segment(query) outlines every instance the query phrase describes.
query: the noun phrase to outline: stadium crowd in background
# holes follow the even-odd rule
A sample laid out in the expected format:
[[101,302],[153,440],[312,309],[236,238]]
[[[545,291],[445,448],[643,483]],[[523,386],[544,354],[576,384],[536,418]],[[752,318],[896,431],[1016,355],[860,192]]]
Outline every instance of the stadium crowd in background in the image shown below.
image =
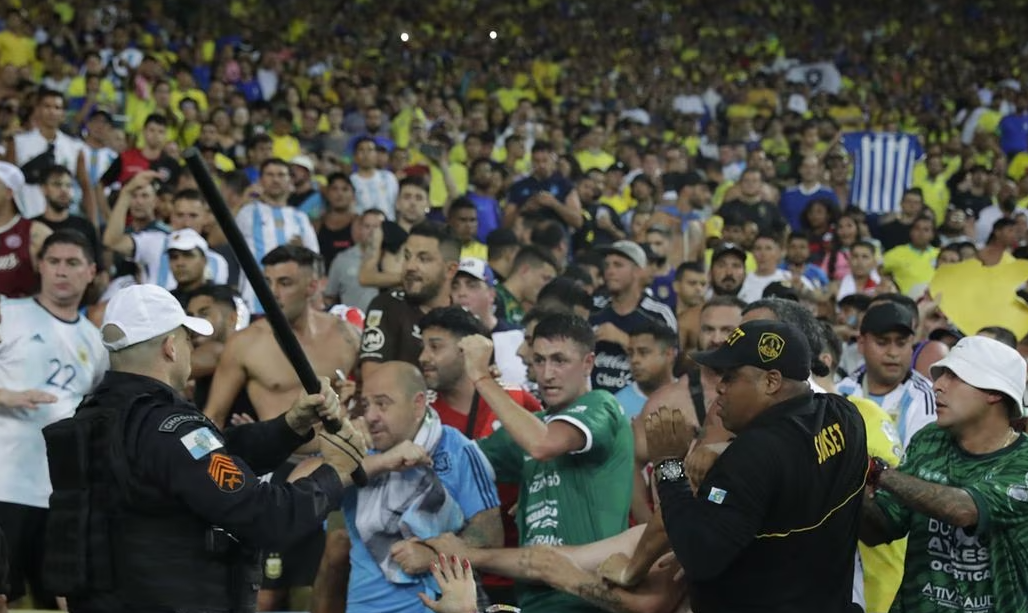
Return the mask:
[[[48,485],[41,428],[72,413],[110,365],[98,339],[107,303],[122,287],[160,284],[215,332],[195,337],[188,396],[218,427],[233,428],[282,415],[301,389],[225,236],[182,156],[197,147],[317,375],[330,377],[368,437],[370,486],[347,498],[324,529],[262,559],[261,610],[408,611],[442,584],[430,574],[439,554],[458,554],[476,566],[479,604],[517,604],[525,611],[707,611],[715,603],[760,606],[755,592],[722,595],[712,571],[689,567],[704,548],[731,541],[740,557],[722,561],[725,574],[755,562],[751,541],[793,528],[747,524],[741,537],[719,529],[718,513],[738,511],[731,491],[705,480],[739,465],[745,425],[721,424],[721,409],[794,395],[740,396],[737,368],[702,367],[691,354],[739,342],[743,321],[785,321],[807,345],[805,371],[790,375],[742,360],[750,387],[801,384],[848,399],[837,405],[862,417],[869,457],[873,537],[851,525],[819,537],[855,552],[845,600],[871,613],[949,609],[980,613],[1028,608],[1028,570],[1022,556],[998,555],[989,543],[1025,543],[1026,484],[1014,479],[1028,447],[1021,434],[1028,323],[1028,2],[977,0],[845,3],[823,0],[720,3],[443,0],[425,3],[232,0],[224,3],[73,0],[39,4],[7,0],[0,30],[0,520],[11,570],[0,600],[54,608],[64,603],[46,588],[43,554]],[[700,432],[678,440],[688,495],[715,506],[706,542],[689,541],[661,514],[656,482],[677,479],[647,448],[647,422],[665,405]],[[307,446],[267,478],[285,484],[311,472],[321,460]],[[824,463],[851,443],[830,428],[815,433],[810,462]],[[379,511],[391,500],[404,509],[434,494],[446,501],[443,513],[392,517]],[[1005,369],[1000,380],[965,363],[987,355]],[[785,503],[767,492],[746,493],[748,508]],[[786,349],[763,339],[756,345],[765,366]],[[987,468],[1000,476],[994,488],[972,487]],[[951,467],[936,465],[931,453],[960,457]],[[954,503],[945,510],[924,501],[928,495]]]

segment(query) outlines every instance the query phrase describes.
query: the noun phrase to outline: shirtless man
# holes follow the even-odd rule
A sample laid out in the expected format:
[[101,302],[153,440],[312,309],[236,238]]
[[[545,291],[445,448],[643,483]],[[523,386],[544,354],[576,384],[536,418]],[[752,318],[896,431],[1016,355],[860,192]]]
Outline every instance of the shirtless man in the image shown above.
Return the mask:
[[[282,309],[316,374],[337,381],[336,370],[349,374],[356,364],[359,334],[352,325],[331,315],[315,311],[311,305],[312,298],[319,293],[320,257],[308,248],[289,244],[276,247],[262,259],[266,279],[278,304]],[[204,412],[215,423],[224,428],[237,396],[246,389],[259,420],[264,421],[276,418],[287,410],[301,386],[300,380],[279,346],[267,320],[260,320],[228,338],[216,370]],[[283,554],[269,553],[264,565],[266,590],[260,592],[258,604],[259,610],[283,610],[289,587],[306,587],[313,583],[324,540],[324,533],[318,531],[311,538]],[[273,474],[272,481],[284,480],[297,462],[291,461]],[[297,450],[297,456],[317,452],[317,439]]]

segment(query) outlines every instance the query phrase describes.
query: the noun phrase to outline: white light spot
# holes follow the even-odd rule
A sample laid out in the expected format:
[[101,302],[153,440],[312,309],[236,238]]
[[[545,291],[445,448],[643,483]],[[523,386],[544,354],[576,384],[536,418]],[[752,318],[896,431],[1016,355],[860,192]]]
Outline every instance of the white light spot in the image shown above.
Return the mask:
[[408,33],[404,32],[400,34],[400,39],[402,42],[406,42],[410,39]]
[[494,40],[497,38],[497,34],[495,30],[493,30],[489,32],[489,38],[493,40]]

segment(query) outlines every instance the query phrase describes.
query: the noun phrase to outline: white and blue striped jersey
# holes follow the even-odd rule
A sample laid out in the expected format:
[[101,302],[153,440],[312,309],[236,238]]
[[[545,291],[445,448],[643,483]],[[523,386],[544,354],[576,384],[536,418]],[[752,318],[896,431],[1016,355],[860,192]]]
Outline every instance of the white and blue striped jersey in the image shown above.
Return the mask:
[[[236,216],[237,224],[258,264],[272,250],[293,240],[298,236],[303,246],[317,253],[321,253],[316,233],[307,215],[303,212],[288,206],[273,206],[262,202],[254,201],[242,207]],[[263,312],[250,285],[244,278],[240,278],[240,291],[243,298],[255,313],[259,314]]]
[[904,190],[912,185],[914,164],[923,154],[922,147],[915,136],[901,133],[871,132],[858,132],[843,135],[842,144],[853,158],[853,176],[851,184],[851,200],[867,213],[872,215],[887,214],[897,210]]
[[2,453],[0,464],[0,501],[47,509],[51,491],[45,443],[42,433],[44,427],[72,415],[84,396],[94,389],[108,368],[109,360],[98,329],[82,315],[72,322],[61,320],[42,307],[34,298],[6,299],[0,305],[0,387],[12,391],[38,390],[57,396],[57,402],[35,408],[13,407],[0,408],[0,449]]
[[891,391],[883,396],[876,396],[868,393],[865,384],[866,371],[862,368],[853,375],[841,381],[837,386],[837,391],[840,395],[871,399],[879,404],[894,420],[903,449],[907,447],[912,436],[925,426],[936,421],[936,401],[931,381],[916,371],[912,369],[906,379]]
[[373,176],[366,178],[355,172],[349,176],[355,192],[355,210],[359,215],[370,209],[380,209],[390,221],[396,221],[396,202],[399,191],[399,185],[396,176],[391,172],[383,170],[377,170]]
[[[134,260],[143,267],[144,275],[144,282],[159,285],[170,291],[177,287],[177,283],[171,271],[167,250],[171,235],[160,230],[149,230],[132,235],[135,246]],[[207,263],[205,277],[215,284],[226,284],[228,280],[228,264],[225,258],[213,250],[206,251]]]

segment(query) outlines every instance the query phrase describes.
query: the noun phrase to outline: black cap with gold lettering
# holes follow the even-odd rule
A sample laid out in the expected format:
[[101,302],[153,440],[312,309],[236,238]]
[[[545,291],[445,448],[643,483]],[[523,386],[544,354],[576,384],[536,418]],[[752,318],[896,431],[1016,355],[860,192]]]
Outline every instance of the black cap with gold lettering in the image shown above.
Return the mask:
[[810,376],[811,351],[808,342],[799,329],[787,323],[769,320],[758,320],[745,323],[731,333],[725,343],[715,350],[695,353],[691,356],[698,364],[722,371],[743,366],[750,366],[769,371],[777,370],[787,379],[802,381]]

